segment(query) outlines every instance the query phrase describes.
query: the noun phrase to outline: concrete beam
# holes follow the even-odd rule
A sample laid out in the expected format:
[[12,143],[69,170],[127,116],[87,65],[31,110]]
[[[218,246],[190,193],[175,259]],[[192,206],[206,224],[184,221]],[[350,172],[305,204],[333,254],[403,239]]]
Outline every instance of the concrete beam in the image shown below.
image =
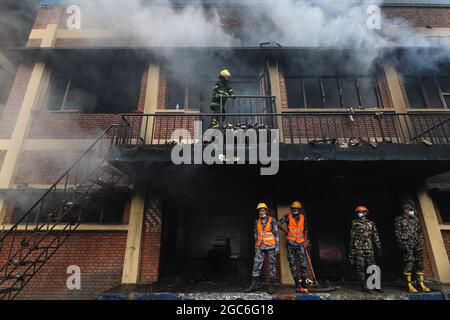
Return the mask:
[[[24,144],[32,116],[32,111],[35,105],[41,86],[42,81],[44,77],[45,63],[35,63],[21,107],[11,137],[7,154],[6,154],[0,173],[0,188],[8,188],[13,180],[20,154]],[[50,47],[54,45],[55,41],[57,26],[56,24],[48,24],[41,46],[44,47]],[[0,199],[0,223],[3,222],[6,206],[4,201]]]

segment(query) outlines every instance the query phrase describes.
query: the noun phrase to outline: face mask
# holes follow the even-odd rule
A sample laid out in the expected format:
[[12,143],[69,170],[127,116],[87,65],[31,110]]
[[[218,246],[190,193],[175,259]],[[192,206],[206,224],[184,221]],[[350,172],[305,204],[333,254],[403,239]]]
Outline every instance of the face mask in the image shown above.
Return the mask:
[[408,212],[408,216],[411,218],[415,217],[415,211],[413,210],[409,210]]
[[357,217],[361,219],[362,218],[366,215],[362,212],[358,212],[357,215]]
[[292,214],[294,215],[298,215],[299,214],[299,210],[292,210]]
[[259,212],[260,219],[261,218],[265,218],[266,216],[266,212]]

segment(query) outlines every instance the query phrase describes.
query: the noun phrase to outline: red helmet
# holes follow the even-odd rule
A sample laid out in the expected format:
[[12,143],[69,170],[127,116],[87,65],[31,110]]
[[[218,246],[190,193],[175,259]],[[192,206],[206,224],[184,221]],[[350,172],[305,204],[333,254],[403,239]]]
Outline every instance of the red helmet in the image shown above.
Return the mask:
[[362,206],[357,206],[355,209],[355,213],[363,211],[361,212],[364,212],[369,213],[368,209],[366,208],[368,207]]

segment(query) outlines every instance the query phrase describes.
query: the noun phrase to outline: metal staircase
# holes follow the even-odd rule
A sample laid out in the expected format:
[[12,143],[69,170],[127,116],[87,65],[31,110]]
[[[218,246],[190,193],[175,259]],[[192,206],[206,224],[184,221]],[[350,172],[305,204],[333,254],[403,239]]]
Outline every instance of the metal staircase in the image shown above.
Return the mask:
[[11,226],[6,229],[4,224],[0,236],[0,300],[10,300],[15,298],[85,219],[99,207],[102,198],[126,179],[124,174],[104,160],[107,153],[111,148],[121,143],[128,124],[110,125],[101,135],[45,193]]

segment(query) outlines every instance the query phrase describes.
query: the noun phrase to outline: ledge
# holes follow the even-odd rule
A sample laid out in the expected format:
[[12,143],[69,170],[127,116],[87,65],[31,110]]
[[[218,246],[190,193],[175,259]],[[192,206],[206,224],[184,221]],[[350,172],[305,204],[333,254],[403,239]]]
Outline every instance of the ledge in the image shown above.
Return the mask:
[[[74,231],[124,231],[128,231],[128,225],[107,225],[87,224],[82,224]],[[11,224],[6,224],[1,226],[2,230],[4,227],[4,230],[8,230],[14,226]],[[57,231],[61,230],[65,227],[62,224],[61,226],[57,226],[52,230]],[[25,225],[19,225],[18,228],[19,231],[25,231]],[[33,231],[33,230],[29,225],[28,227],[28,231]]]

